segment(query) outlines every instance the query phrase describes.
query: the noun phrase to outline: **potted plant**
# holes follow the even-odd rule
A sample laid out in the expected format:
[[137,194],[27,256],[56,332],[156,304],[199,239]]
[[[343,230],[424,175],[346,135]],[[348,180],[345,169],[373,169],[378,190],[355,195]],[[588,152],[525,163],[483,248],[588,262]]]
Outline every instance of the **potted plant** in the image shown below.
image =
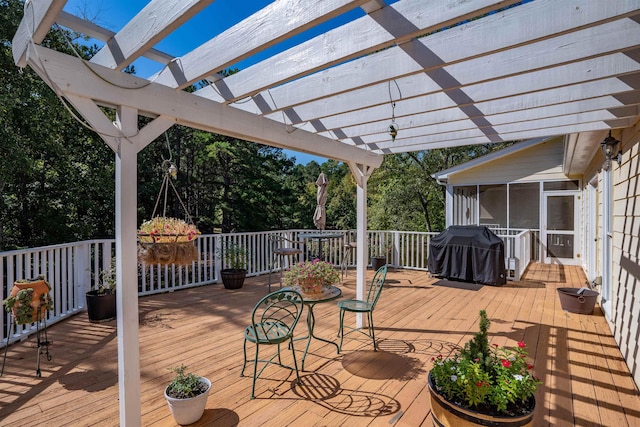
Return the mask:
[[51,287],[42,275],[34,279],[26,279],[15,281],[10,293],[10,296],[2,301],[6,312],[13,312],[14,318],[16,324],[29,324],[45,319],[46,312],[53,308],[53,303],[49,293]]
[[381,267],[387,264],[391,257],[393,246],[390,236],[386,236],[382,235],[377,238],[371,238],[370,244],[371,262],[372,270],[377,271]]
[[481,309],[479,330],[463,349],[446,359],[441,355],[432,359],[433,367],[429,373],[428,380],[434,424],[445,426],[472,425],[481,425],[504,426],[510,425],[531,426],[535,407],[535,394],[537,386],[542,383],[532,373],[533,366],[527,361],[526,344],[520,341],[517,346],[500,348],[496,345],[490,346],[488,340],[488,330],[490,323],[485,311]]
[[204,412],[209,392],[211,388],[211,383],[209,379],[198,376],[192,373],[188,373],[185,364],[172,369],[176,375],[170,384],[165,388],[164,395],[167,401],[170,411],[178,425],[186,425],[194,423],[200,419]]
[[325,287],[335,284],[340,281],[340,276],[334,265],[328,262],[315,259],[315,260],[294,264],[284,273],[283,280],[283,285],[296,288],[303,294],[315,294],[322,293]]
[[179,219],[168,217],[155,217],[150,220],[143,222],[138,230],[138,258],[143,262],[147,264],[165,264],[188,265],[199,259],[198,250],[194,243],[201,233],[194,224]]
[[100,323],[110,321],[116,318],[116,259],[112,258],[110,265],[102,270],[99,274],[97,286],[85,294],[87,306],[87,313],[90,321],[96,323]]
[[217,257],[223,261],[223,268],[220,273],[225,289],[238,289],[242,287],[247,274],[247,251],[243,246],[237,243],[228,242],[225,246],[217,249]]

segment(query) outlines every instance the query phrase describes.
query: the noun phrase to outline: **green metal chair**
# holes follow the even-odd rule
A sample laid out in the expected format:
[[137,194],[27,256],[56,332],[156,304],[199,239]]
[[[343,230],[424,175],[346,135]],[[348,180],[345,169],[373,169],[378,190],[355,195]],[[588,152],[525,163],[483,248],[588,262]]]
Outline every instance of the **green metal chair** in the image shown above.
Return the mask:
[[340,301],[337,304],[340,311],[340,316],[338,336],[340,337],[339,351],[341,352],[344,335],[344,316],[347,311],[357,313],[367,313],[368,317],[368,322],[367,332],[362,331],[361,329],[345,327],[350,330],[347,334],[354,332],[360,332],[372,338],[374,347],[374,351],[377,351],[374,328],[373,316],[373,312],[383,287],[387,272],[387,266],[385,265],[377,270],[371,283],[368,291],[366,300],[357,300],[355,299]]
[[[251,324],[244,330],[244,361],[242,370],[240,375],[243,376],[247,362],[254,362],[253,378],[251,398],[255,399],[255,381],[266,367],[273,363],[289,369],[295,370],[298,385],[300,381],[294,347],[293,332],[303,310],[303,298],[299,292],[291,290],[278,290],[263,297],[256,305],[251,316]],[[293,356],[294,368],[282,364],[280,356],[280,344],[288,340]],[[260,345],[278,345],[277,353],[267,359],[259,359],[259,349]],[[255,359],[247,360],[247,342],[255,343]],[[258,363],[265,363],[258,373]],[[273,361],[277,356],[277,362]]]

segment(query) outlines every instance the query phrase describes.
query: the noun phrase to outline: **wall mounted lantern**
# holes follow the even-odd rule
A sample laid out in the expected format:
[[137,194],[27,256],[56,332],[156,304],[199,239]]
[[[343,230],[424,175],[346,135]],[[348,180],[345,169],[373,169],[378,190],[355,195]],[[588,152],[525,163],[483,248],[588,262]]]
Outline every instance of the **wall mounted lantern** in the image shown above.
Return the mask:
[[603,171],[608,171],[610,168],[612,159],[615,159],[619,166],[621,164],[621,160],[622,154],[618,149],[620,142],[611,135],[611,129],[608,136],[601,143],[601,148],[603,153],[605,157],[605,161],[602,167]]

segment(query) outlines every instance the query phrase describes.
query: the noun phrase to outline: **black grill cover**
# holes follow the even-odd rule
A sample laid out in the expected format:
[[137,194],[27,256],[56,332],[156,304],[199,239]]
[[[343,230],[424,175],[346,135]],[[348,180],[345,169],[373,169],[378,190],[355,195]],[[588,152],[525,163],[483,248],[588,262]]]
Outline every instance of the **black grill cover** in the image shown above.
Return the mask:
[[504,242],[485,226],[452,226],[431,239],[429,246],[428,265],[429,272],[436,276],[492,285],[504,285],[506,281],[504,250]]

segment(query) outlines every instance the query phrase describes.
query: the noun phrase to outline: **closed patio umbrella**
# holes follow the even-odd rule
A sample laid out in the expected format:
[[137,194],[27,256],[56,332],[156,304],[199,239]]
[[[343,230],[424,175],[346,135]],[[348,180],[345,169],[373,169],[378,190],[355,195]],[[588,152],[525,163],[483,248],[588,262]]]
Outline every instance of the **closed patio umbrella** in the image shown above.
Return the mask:
[[325,206],[327,194],[327,189],[328,181],[326,176],[322,171],[316,181],[317,189],[317,206],[313,216],[314,224],[319,230],[324,230],[326,223],[326,215]]

